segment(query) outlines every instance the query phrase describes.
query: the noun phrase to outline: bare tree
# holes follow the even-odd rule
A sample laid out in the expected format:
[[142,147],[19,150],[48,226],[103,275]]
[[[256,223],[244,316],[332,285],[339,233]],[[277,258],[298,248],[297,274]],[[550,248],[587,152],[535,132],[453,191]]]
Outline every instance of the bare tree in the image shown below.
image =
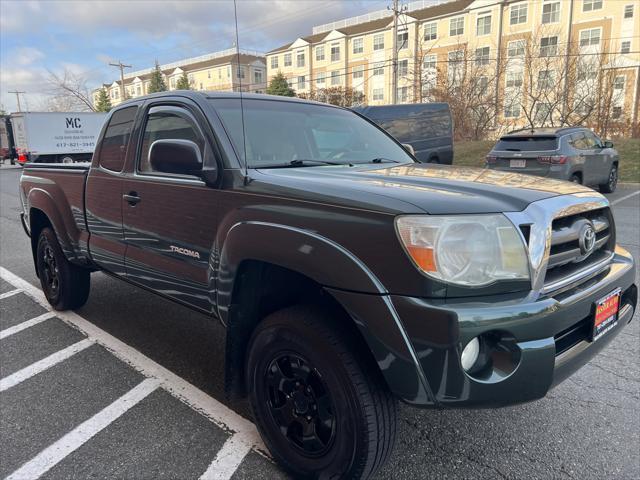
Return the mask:
[[50,91],[51,96],[47,103],[49,111],[94,111],[91,91],[87,85],[87,79],[81,75],[73,72],[65,68],[62,74],[57,74],[52,71],[48,71],[49,75],[47,80],[51,88]]
[[311,92],[297,94],[301,98],[317,101],[343,107],[349,107],[365,103],[366,97],[363,92],[360,91],[351,87],[336,86],[332,87],[326,88],[311,91]]

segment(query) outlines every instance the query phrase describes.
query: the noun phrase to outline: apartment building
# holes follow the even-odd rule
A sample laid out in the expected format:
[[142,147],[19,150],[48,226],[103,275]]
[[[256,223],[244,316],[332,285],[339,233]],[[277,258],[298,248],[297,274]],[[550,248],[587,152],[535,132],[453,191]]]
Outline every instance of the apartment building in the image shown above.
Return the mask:
[[[395,47],[398,53],[396,98],[398,103],[429,101],[433,92],[449,91],[450,95],[472,94],[494,108],[500,121],[523,125],[530,116],[544,124],[545,114],[571,114],[579,120],[580,113],[592,108],[594,91],[602,91],[604,77],[609,84],[608,107],[611,116],[637,123],[640,82],[640,4],[635,0],[459,0],[436,2],[426,0],[405,4],[403,13],[399,16]],[[314,27],[311,35],[300,37],[266,54],[268,80],[281,71],[298,93],[335,86],[351,87],[362,92],[370,105],[392,103],[393,67],[393,17],[390,11],[379,11]],[[463,85],[472,90],[463,93]],[[547,92],[554,89],[553,97]]]
[[[160,69],[168,89],[175,90],[179,78],[186,72],[192,89],[197,90],[224,91],[248,91],[256,93],[263,93],[266,89],[266,67],[264,55],[258,52],[240,49],[239,56],[237,49],[233,48],[217,52],[161,65]],[[143,70],[126,73],[124,77],[124,85],[126,98],[133,98],[147,94],[149,89],[150,79],[155,67],[151,67]],[[111,101],[114,106],[122,102],[121,82],[119,79],[103,85],[106,89]],[[93,92],[94,104],[97,100],[98,90]]]

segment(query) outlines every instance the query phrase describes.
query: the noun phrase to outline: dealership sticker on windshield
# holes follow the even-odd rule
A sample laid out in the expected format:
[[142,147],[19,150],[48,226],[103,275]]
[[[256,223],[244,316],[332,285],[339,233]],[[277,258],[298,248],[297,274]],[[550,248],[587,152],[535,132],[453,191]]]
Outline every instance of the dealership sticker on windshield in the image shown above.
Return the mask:
[[593,333],[592,337],[593,341],[597,340],[615,327],[618,322],[618,314],[620,303],[620,298],[621,290],[618,289],[596,302],[596,306]]

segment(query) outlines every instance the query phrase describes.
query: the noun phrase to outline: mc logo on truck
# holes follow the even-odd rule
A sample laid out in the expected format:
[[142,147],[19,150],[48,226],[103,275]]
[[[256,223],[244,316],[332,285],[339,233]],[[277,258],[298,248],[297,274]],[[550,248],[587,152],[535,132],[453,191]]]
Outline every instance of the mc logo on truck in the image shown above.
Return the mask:
[[65,117],[66,123],[66,128],[80,129],[82,127],[80,118],[77,117],[73,118]]

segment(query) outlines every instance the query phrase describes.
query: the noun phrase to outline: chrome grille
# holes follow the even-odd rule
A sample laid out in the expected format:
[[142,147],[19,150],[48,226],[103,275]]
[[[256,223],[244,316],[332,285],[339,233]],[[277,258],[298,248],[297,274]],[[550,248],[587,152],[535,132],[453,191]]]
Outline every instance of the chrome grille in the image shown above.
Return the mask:
[[[551,230],[551,238],[547,268],[544,283],[546,290],[553,290],[568,278],[586,276],[592,268],[608,261],[612,254],[615,244],[613,222],[610,209],[608,207],[595,210],[587,211],[577,214],[553,219]],[[592,252],[586,253],[581,249],[580,240],[581,233],[586,225],[590,225],[595,232],[595,245]]]

